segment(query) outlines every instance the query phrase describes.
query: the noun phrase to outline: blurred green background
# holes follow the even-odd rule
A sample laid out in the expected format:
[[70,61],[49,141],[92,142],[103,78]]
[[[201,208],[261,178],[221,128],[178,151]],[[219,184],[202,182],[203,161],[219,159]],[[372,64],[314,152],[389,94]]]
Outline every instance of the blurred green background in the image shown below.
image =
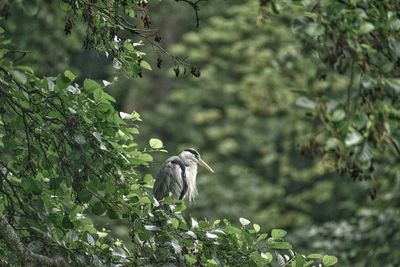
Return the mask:
[[[381,199],[372,201],[368,198],[366,182],[353,183],[350,178],[338,175],[327,161],[302,155],[318,122],[308,115],[301,98],[303,90],[322,98],[342,94],[349,82],[346,77],[327,74],[323,79],[316,79],[321,68],[317,56],[304,47],[293,33],[292,14],[281,15],[278,21],[269,20],[267,16],[261,16],[258,2],[242,0],[220,1],[202,5],[200,27],[196,30],[193,10],[189,6],[166,1],[152,6],[153,26],[162,31],[162,45],[173,54],[186,58],[201,67],[201,78],[196,78],[188,74],[175,77],[173,66],[166,55],[159,54],[164,60],[161,69],[156,68],[157,54],[147,47],[154,70],[143,72],[143,79],[131,79],[114,70],[111,63],[101,55],[83,49],[84,27],[78,24],[72,34],[66,37],[63,31],[64,22],[51,2],[38,0],[33,6],[15,7],[11,12],[22,16],[12,16],[5,22],[17,48],[33,51],[20,60],[21,64],[31,64],[39,74],[53,75],[69,68],[82,77],[108,81],[117,75],[119,81],[107,89],[117,100],[117,108],[126,112],[138,111],[142,118],[140,141],[144,146],[151,137],[160,138],[169,152],[156,155],[150,173],[155,176],[164,159],[188,147],[195,147],[215,171],[213,175],[201,169],[198,178],[199,199],[189,206],[188,212],[195,217],[234,219],[244,217],[260,225],[264,231],[277,227],[291,230],[293,245],[314,251],[319,249],[339,257],[341,266],[379,266],[383,262],[390,262],[389,266],[400,264],[400,253],[395,250],[400,241],[399,197],[400,175],[396,163],[389,172],[394,183]],[[33,16],[40,19],[31,20]]]

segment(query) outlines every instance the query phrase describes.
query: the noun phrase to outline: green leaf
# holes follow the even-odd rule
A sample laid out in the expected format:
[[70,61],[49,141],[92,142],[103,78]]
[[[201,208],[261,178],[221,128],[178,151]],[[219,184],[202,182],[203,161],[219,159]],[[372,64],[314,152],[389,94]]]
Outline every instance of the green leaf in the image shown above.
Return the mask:
[[82,145],[88,142],[87,141],[85,137],[85,136],[80,133],[74,135],[74,139],[78,144]]
[[78,199],[83,202],[89,202],[92,197],[92,195],[88,190],[84,189],[80,191],[76,194],[78,195]]
[[112,96],[108,94],[103,91],[103,97],[108,100],[114,103],[116,102],[116,99]]
[[305,96],[306,97],[310,96],[310,92],[305,90],[295,89],[289,91],[292,91],[290,92],[296,93],[301,96]]
[[304,255],[302,255],[298,253],[296,253],[295,256],[295,267],[302,267],[304,266],[306,262],[303,256]]
[[343,109],[339,109],[334,111],[332,117],[332,121],[337,123],[338,122],[342,121],[346,116],[346,114],[344,110]]
[[66,228],[67,229],[72,229],[74,228],[74,224],[71,221],[68,215],[65,215],[63,218],[62,222],[62,226]]
[[160,227],[153,225],[145,225],[144,228],[149,231],[157,231],[161,230]]
[[64,72],[64,76],[70,80],[68,81],[72,81],[75,80],[76,76],[76,75],[69,70],[67,70]]
[[270,248],[277,249],[292,249],[292,245],[288,242],[284,242],[276,241],[269,239],[268,239],[266,243],[266,246]]
[[185,255],[184,258],[185,258],[185,262],[190,266],[194,265],[197,261],[195,257],[191,255]]
[[329,138],[326,142],[326,147],[329,149],[334,149],[339,146],[341,142],[336,138],[333,137]]
[[111,219],[120,219],[121,216],[120,215],[116,210],[112,208],[108,208],[106,214],[107,217]]
[[132,119],[133,115],[128,113],[122,112],[119,113],[119,114],[122,119],[126,119],[127,120]]
[[268,236],[268,234],[266,233],[261,234],[257,239],[256,242],[258,242],[267,238]]
[[365,142],[361,151],[360,152],[359,157],[360,161],[364,162],[368,162],[371,161],[373,154],[373,149],[369,144],[368,142]]
[[59,3],[58,1],[60,9],[66,12],[67,10],[68,12],[71,8],[71,7],[68,3],[61,1]]
[[372,24],[368,22],[366,22],[362,24],[359,31],[362,34],[366,34],[372,32],[375,28],[376,27]]
[[256,224],[253,224],[253,229],[254,227],[255,232],[259,232],[260,230],[260,225]]
[[256,265],[257,266],[264,266],[272,261],[273,257],[271,253],[261,253],[257,251],[252,251],[254,252],[250,253],[250,257]]
[[115,178],[112,176],[108,176],[106,182],[106,191],[107,195],[114,195],[115,191]]
[[178,219],[174,218],[171,218],[171,223],[174,228],[177,229],[179,225],[179,223]]
[[148,70],[152,70],[152,69],[151,65],[147,62],[143,60],[140,62],[140,66],[143,68]]
[[93,94],[95,101],[99,102],[102,98],[104,93],[102,89],[103,88],[100,88],[95,90],[94,89]]
[[95,241],[92,235],[88,234],[87,235],[87,241],[90,246],[95,246]]
[[36,195],[39,195],[42,191],[42,185],[36,180],[28,177],[23,179],[21,183],[24,190],[30,193],[32,193]]
[[306,97],[301,97],[297,99],[296,104],[297,106],[308,109],[314,110],[316,106],[315,102]]
[[107,236],[109,234],[106,232],[102,232],[98,231],[97,234],[99,237],[99,238],[103,238]]
[[153,159],[153,157],[149,154],[145,153],[141,153],[138,157],[137,159],[140,161],[144,162],[142,163],[147,163],[152,161]]
[[395,90],[396,93],[400,93],[400,78],[389,78],[385,80],[385,83],[390,87]]
[[271,233],[271,236],[275,239],[282,239],[285,235],[286,237],[287,232],[285,230],[279,229],[273,229]]
[[250,221],[244,218],[239,218],[239,220],[242,225],[242,226],[246,226],[251,223],[250,222]]
[[146,174],[143,178],[143,179],[146,184],[147,185],[148,185],[152,187],[154,184],[154,179],[152,175],[148,174]]
[[237,234],[241,234],[242,230],[241,232],[241,229],[237,228],[238,227],[230,226],[230,225],[226,227],[225,230],[227,233]]
[[22,84],[25,84],[27,82],[27,78],[25,74],[22,72],[17,70],[13,70],[12,72],[11,70],[11,74],[14,79],[18,82]]
[[140,203],[144,204],[148,204],[152,203],[152,202],[149,197],[145,196],[144,197],[140,197],[139,200]]
[[92,211],[95,215],[102,215],[106,212],[106,208],[103,204],[103,203],[99,201],[100,202],[96,202],[94,205],[93,204],[91,209]]
[[219,237],[217,235],[212,233],[206,232],[206,237],[210,239],[216,239]]
[[306,29],[306,33],[311,36],[313,37],[317,37],[323,35],[325,31],[325,27],[323,25],[316,23],[309,23]]
[[207,259],[207,263],[210,265],[208,266],[218,266],[217,262],[213,259],[209,259],[208,261]]
[[32,67],[24,65],[20,65],[14,68],[22,71],[22,72],[30,74],[34,74],[34,69],[33,71]]
[[323,257],[323,255],[319,254],[310,254],[306,257],[310,259],[322,259]]
[[135,9],[131,7],[127,7],[127,9],[126,7],[124,11],[129,17],[134,18],[135,18]]
[[87,92],[92,92],[96,90],[102,90],[102,88],[100,84],[93,80],[89,79],[85,79],[84,82],[84,87],[83,85],[84,90],[89,91]]
[[349,147],[352,146],[356,145],[362,142],[363,138],[363,136],[359,133],[357,131],[353,131],[349,133],[348,133],[345,139],[345,145]]
[[151,148],[155,149],[159,149],[163,147],[163,145],[162,141],[156,138],[152,138],[149,140],[149,144]]
[[324,255],[322,259],[323,264],[326,266],[330,266],[335,265],[338,261],[337,257],[334,256]]
[[361,130],[365,127],[366,127],[369,121],[369,120],[368,116],[364,113],[358,113],[360,114],[356,114],[356,115],[353,119],[352,125],[356,128],[356,129]]
[[260,254],[262,258],[266,260],[267,262],[268,263],[269,263],[273,260],[273,256],[270,252],[266,252],[266,253],[261,252]]

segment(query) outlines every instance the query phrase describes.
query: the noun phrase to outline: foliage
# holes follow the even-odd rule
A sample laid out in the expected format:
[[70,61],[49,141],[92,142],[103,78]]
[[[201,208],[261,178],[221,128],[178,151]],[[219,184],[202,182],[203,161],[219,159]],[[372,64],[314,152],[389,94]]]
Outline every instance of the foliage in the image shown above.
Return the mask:
[[[167,147],[179,147],[196,146],[207,161],[211,162],[217,173],[212,176],[199,176],[200,198],[190,210],[192,214],[210,217],[239,215],[254,219],[262,225],[297,227],[301,238],[292,238],[294,243],[314,250],[323,249],[343,258],[342,266],[375,266],[395,264],[398,253],[389,245],[398,242],[391,223],[380,225],[377,220],[378,215],[384,220],[388,207],[394,208],[389,221],[398,221],[398,200],[388,199],[388,193],[395,187],[399,176],[398,127],[399,93],[386,81],[398,78],[398,59],[396,55],[398,4],[394,1],[263,1],[269,4],[258,10],[255,1],[222,2],[216,9],[220,12],[207,11],[210,17],[198,30],[185,34],[174,51],[181,55],[187,55],[202,68],[200,82],[187,78],[171,82],[169,78],[159,78],[144,85],[137,82],[133,85],[147,90],[131,90],[124,106],[139,105],[146,124],[141,128],[144,133],[162,138]],[[352,228],[338,241],[331,233],[344,222]],[[362,32],[361,25],[374,25],[370,32]],[[355,215],[365,207],[372,212],[363,216]],[[370,221],[374,222],[364,231],[362,226]],[[373,201],[366,201],[367,191]],[[298,156],[298,149],[307,160]],[[374,227],[380,229],[368,235]],[[306,231],[311,227],[318,232]],[[369,236],[359,240],[356,236]],[[260,21],[256,27],[257,14]],[[321,222],[330,222],[318,227]]]
[[[65,16],[58,7],[58,2],[53,0],[50,4],[42,0],[36,0],[34,1],[15,1],[11,6],[8,1],[4,1],[0,6],[2,12],[7,19],[3,19],[1,23],[6,30],[4,34],[6,38],[12,38],[12,42],[6,44],[10,51],[9,57],[13,57],[19,64],[32,66],[37,73],[51,75],[55,75],[70,66],[75,59],[70,55],[74,52],[80,51],[82,47],[81,41],[84,31],[80,27],[65,39],[64,37],[63,26],[64,22],[61,18]],[[44,57],[41,51],[45,51],[48,56]]]
[[375,205],[360,208],[353,216],[345,219],[328,222],[321,225],[315,225],[311,227],[299,229],[293,234],[292,242],[303,247],[306,246],[312,251],[319,250],[327,250],[336,255],[340,258],[340,264],[347,266],[379,266],[383,262],[388,266],[397,266],[399,263],[399,253],[395,248],[400,239],[398,228],[400,220],[400,215],[397,206],[400,196],[399,192],[400,184],[400,176],[395,174],[395,183],[392,189],[384,194],[374,201]]
[[[310,249],[317,250],[331,251],[340,258],[340,264],[346,266],[380,266],[383,262],[390,266],[399,266],[399,253],[396,246],[400,240],[399,231],[398,227],[400,222],[400,217],[397,211],[391,208],[384,210],[368,209],[360,210],[356,217],[348,221],[329,222],[317,227],[317,225],[306,231],[300,231],[300,239],[303,241],[298,244],[311,243]],[[305,234],[308,236],[306,240],[302,238]],[[370,244],[375,244],[372,250]],[[325,241],[330,239],[330,242]]]
[[[0,236],[8,248],[2,256],[2,264],[20,265],[32,264],[25,255],[31,255],[39,259],[50,259],[56,255],[61,256],[74,266],[89,266],[132,265],[137,266],[166,264],[214,266],[219,265],[261,266],[270,265],[308,266],[320,263],[328,267],[338,262],[334,256],[314,254],[306,256],[292,250],[292,245],[283,239],[287,232],[277,229],[273,230],[270,237],[260,232],[260,226],[242,218],[240,228],[231,225],[227,220],[210,223],[206,220],[183,219],[181,214],[185,207],[182,202],[176,203],[169,197],[159,204],[148,192],[153,182],[152,176],[140,174],[140,169],[146,168],[152,160],[151,152],[162,147],[162,142],[150,138],[151,149],[140,149],[135,136],[138,132],[136,123],[141,120],[137,112],[129,113],[117,112],[112,104],[116,101],[105,89],[109,83],[105,81],[103,86],[91,79],[85,79],[82,85],[75,83],[76,75],[68,70],[54,77],[38,77],[29,66],[17,65],[9,56],[11,51],[5,48],[6,42],[3,38],[0,59],[0,169],[0,223],[13,226],[0,229]],[[125,21],[117,14],[118,2],[113,6],[98,6],[92,2],[76,1],[61,2],[61,7],[72,14],[67,16],[66,33],[73,25],[75,16],[82,13],[88,26],[86,42],[106,53],[114,52],[113,56],[130,75],[140,75],[140,67],[147,67],[143,60],[139,60],[141,53],[135,49],[132,40],[105,40],[100,37],[109,37],[110,31]],[[123,222],[130,230],[131,241],[125,242],[116,238],[112,230],[96,226],[90,218],[98,215],[110,222]],[[26,252],[8,245],[11,238],[22,240]],[[129,14],[139,8],[135,5],[129,8],[125,5],[125,13]],[[119,52],[119,43],[125,48]]]
[[[399,108],[399,96],[400,89],[397,78],[400,70],[398,62],[400,57],[399,48],[399,39],[400,21],[398,17],[398,4],[393,1],[326,1],[284,1],[275,7],[283,12],[289,12],[297,5],[303,14],[293,24],[293,29],[303,41],[304,47],[318,56],[322,65],[317,76],[323,78],[338,74],[349,77],[346,91],[339,94],[310,95],[307,107],[322,124],[318,133],[318,141],[324,145],[324,150],[316,150],[316,154],[324,157],[328,157],[334,162],[335,168],[339,173],[346,173],[354,180],[378,181],[390,177],[386,169],[400,159]],[[371,186],[370,197],[375,198],[377,189],[376,184]]]
[[[303,57],[300,43],[290,32],[290,16],[283,16],[280,21],[255,26],[258,9],[256,2],[243,1],[235,5],[226,3],[219,8],[223,11],[203,23],[200,31],[184,34],[182,44],[173,49],[180,55],[188,55],[203,71],[199,80],[189,78],[176,80],[173,84],[162,87],[159,79],[147,86],[151,91],[139,90],[132,92],[128,101],[145,98],[148,103],[137,103],[145,107],[142,113],[146,124],[141,128],[145,135],[161,136],[167,147],[186,147],[195,146],[217,172],[211,176],[199,176],[200,198],[190,210],[196,215],[217,218],[222,215],[232,219],[239,215],[250,218],[267,227],[295,227],[311,223],[337,219],[351,215],[365,199],[365,193],[354,185],[348,185],[348,181],[342,180],[328,170],[328,162],[315,163],[311,154],[306,158],[299,153],[298,144],[304,152],[309,145],[308,136],[318,130],[318,121],[309,119],[296,105],[303,105],[302,89],[307,88],[318,95],[329,89],[340,90],[348,84],[346,78],[333,76],[323,81],[314,79],[318,66],[316,57]],[[352,202],[336,204],[348,198],[354,198],[358,204]],[[172,86],[174,90],[168,91]]]

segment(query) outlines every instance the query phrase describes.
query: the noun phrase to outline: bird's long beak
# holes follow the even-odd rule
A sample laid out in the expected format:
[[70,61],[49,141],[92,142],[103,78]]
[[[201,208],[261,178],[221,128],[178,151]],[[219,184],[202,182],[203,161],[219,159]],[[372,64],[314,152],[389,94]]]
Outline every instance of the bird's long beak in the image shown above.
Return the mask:
[[210,172],[214,173],[214,171],[206,162],[201,159],[198,159],[198,163],[202,166],[209,171],[212,171]]

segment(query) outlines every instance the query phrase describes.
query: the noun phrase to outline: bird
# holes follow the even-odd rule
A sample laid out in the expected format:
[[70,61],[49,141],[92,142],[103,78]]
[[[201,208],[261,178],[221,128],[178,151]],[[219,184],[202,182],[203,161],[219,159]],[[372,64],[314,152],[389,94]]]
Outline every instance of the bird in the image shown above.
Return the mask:
[[161,167],[155,179],[155,182],[153,188],[153,194],[156,199],[160,200],[172,193],[173,198],[181,200],[187,197],[191,203],[198,195],[196,184],[197,168],[197,164],[199,164],[209,171],[214,173],[214,171],[201,157],[198,151],[193,148],[188,148],[180,152],[178,156],[172,156],[165,161]]

